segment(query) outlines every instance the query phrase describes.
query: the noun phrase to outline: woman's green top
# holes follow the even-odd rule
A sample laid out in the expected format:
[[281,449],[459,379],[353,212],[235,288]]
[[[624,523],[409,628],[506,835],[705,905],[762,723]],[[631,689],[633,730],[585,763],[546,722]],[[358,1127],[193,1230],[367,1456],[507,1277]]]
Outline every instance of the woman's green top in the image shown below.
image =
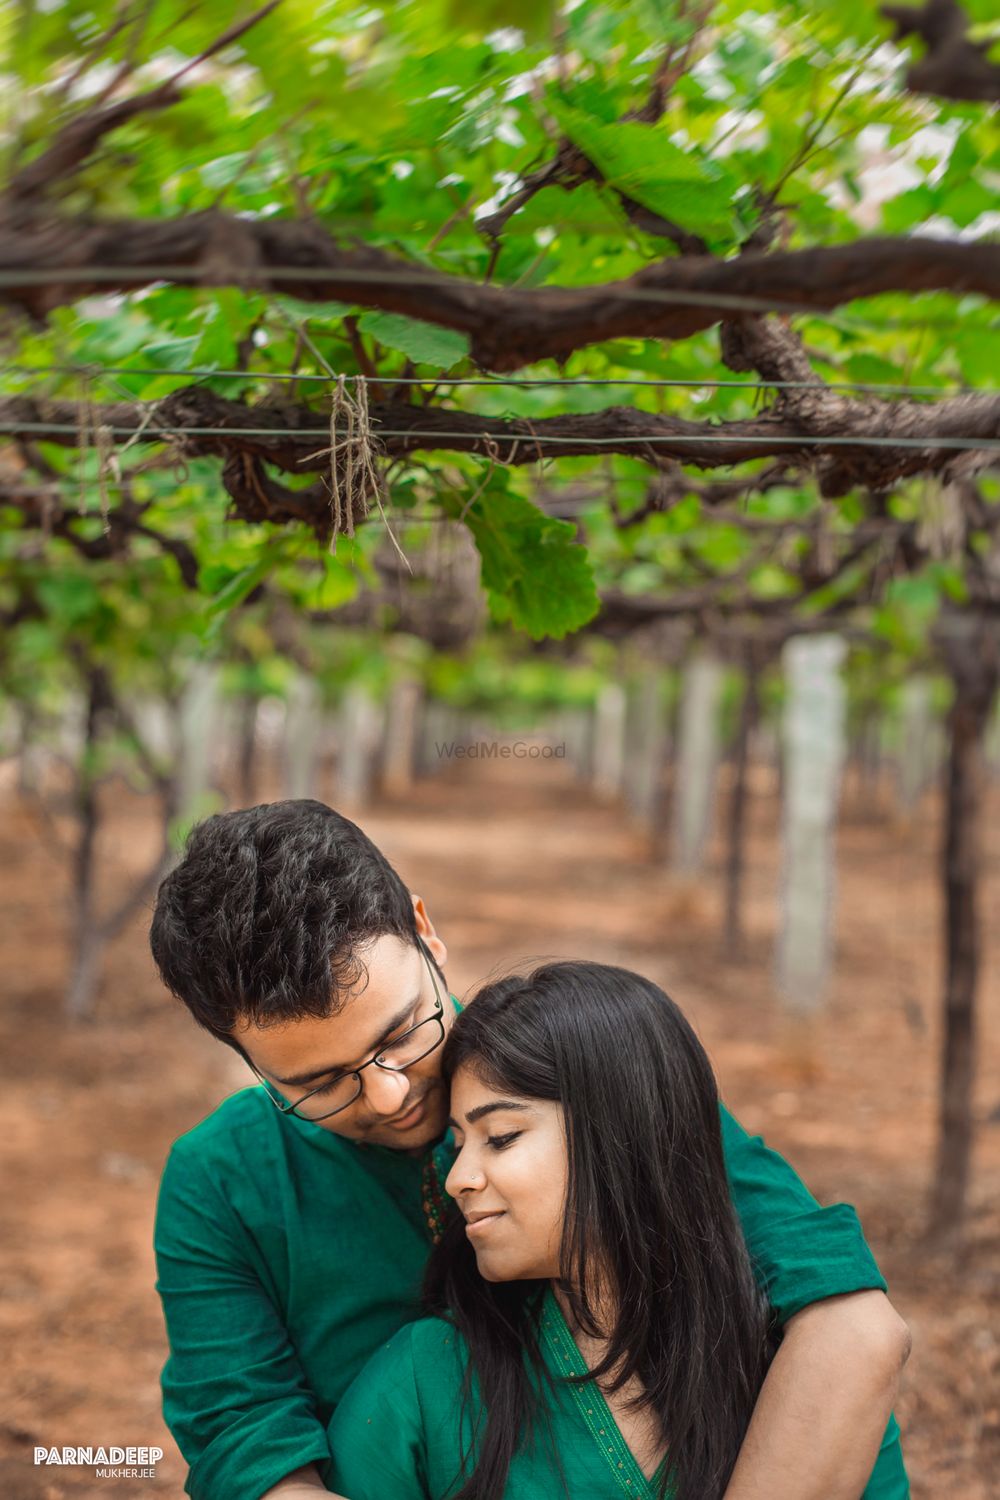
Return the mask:
[[[356,1144],[314,1124],[278,1114],[260,1086],[234,1095],[173,1147],[161,1187],[155,1233],[159,1280],[171,1355],[163,1372],[164,1416],[190,1468],[185,1487],[194,1500],[255,1500],[295,1468],[329,1459],[327,1424],[345,1391],[383,1342],[419,1315],[419,1289],[431,1242],[423,1179],[428,1156],[435,1158],[442,1183],[454,1156],[449,1140],[423,1156]],[[812,1301],[884,1284],[849,1205],[819,1206],[787,1163],[721,1111],[724,1151],[734,1201],[760,1281],[783,1323]],[[904,1470],[898,1441],[894,1456],[899,1474]]]
[[[457,1493],[472,1469],[462,1467],[463,1455],[474,1451],[474,1420],[479,1396],[474,1380],[469,1401],[463,1403],[463,1380],[468,1348],[450,1323],[431,1317],[405,1326],[372,1358],[344,1396],[328,1428],[332,1457],[325,1482],[350,1500],[439,1500]],[[503,1500],[657,1500],[662,1468],[648,1480],[626,1444],[602,1393],[595,1382],[572,1383],[565,1377],[587,1375],[587,1369],[554,1296],[548,1291],[540,1308],[539,1347],[550,1381],[530,1377],[540,1402],[542,1419],[512,1461]],[[910,1491],[898,1460],[898,1430],[893,1422],[886,1434],[881,1454],[865,1494],[866,1500],[905,1500]]]

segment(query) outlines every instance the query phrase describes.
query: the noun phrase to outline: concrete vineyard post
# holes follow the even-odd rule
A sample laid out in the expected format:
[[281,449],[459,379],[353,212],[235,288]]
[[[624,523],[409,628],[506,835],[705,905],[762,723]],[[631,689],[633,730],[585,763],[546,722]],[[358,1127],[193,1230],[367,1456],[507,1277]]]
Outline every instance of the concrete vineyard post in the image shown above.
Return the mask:
[[403,678],[393,684],[388,698],[382,777],[382,788],[388,796],[404,796],[412,790],[415,772],[419,713],[423,687],[415,678]]
[[210,788],[215,760],[215,747],[219,721],[219,671],[214,665],[200,664],[193,669],[182,695],[179,710],[179,729],[180,749],[177,796],[177,812],[184,819],[194,810]]
[[322,720],[319,692],[313,680],[303,674],[296,677],[289,693],[285,723],[284,768],[285,795],[290,798],[310,798],[316,795],[319,761]]
[[661,806],[662,783],[667,747],[667,716],[662,689],[663,675],[659,670],[649,670],[640,674],[633,683],[627,719],[625,787],[627,801],[634,817],[650,831],[655,827]]
[[672,822],[673,826],[672,866],[683,877],[693,877],[701,871],[711,830],[719,752],[719,719],[724,672],[720,662],[707,653],[699,652],[691,658],[684,672],[681,698]]
[[610,802],[621,796],[624,784],[625,766],[626,693],[618,682],[608,682],[600,689],[594,709],[594,729],[592,783],[594,793],[600,800]]
[[345,690],[338,717],[338,750],[336,768],[336,797],[338,804],[356,811],[363,809],[370,800],[380,745],[383,713],[367,688],[354,682]]
[[781,827],[781,917],[777,956],[777,986],[788,1009],[803,1014],[813,1013],[821,1006],[831,963],[835,890],[835,835],[845,748],[845,693],[841,670],[847,645],[835,634],[796,638],[786,644],[782,657],[787,687],[782,732],[785,771]]
[[913,677],[903,685],[900,718],[900,737],[898,759],[898,796],[903,811],[908,815],[912,815],[933,771],[931,734],[933,729],[930,683],[925,677]]

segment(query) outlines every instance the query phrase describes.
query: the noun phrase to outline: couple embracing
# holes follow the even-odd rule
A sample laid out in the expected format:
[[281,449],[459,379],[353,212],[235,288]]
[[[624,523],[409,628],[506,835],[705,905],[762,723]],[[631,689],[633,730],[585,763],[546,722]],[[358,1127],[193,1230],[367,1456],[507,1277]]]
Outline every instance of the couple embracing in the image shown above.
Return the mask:
[[902,1500],[909,1492],[891,1407],[909,1341],[850,1207],[820,1207],[783,1159],[746,1134],[720,1103],[709,1061],[681,1011],[656,985],[624,969],[588,962],[559,962],[487,984],[462,1011],[444,979],[448,953],[425,908],[359,827],[319,802],[295,800],[217,816],[198,826],[159,893],[150,940],[162,977],[199,1023],[240,1054],[257,1079],[174,1144],[161,1184],[156,1233],[158,1278],[171,1350],[163,1375],[164,1415],[186,1460],[192,1500],[304,1500],[325,1492],[358,1500],[860,1500]]

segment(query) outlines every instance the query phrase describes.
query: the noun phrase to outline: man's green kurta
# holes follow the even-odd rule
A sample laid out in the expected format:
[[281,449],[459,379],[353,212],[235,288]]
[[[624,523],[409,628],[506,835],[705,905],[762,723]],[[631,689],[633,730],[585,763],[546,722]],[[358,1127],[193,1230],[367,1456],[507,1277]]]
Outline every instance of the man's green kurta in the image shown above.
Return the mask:
[[[442,1500],[458,1491],[472,1469],[461,1470],[463,1455],[474,1451],[472,1418],[477,1399],[475,1381],[470,1405],[463,1405],[463,1379],[467,1348],[453,1327],[440,1319],[423,1319],[402,1329],[379,1351],[342,1398],[329,1429],[333,1457],[328,1479],[334,1489],[355,1500]],[[658,1500],[661,1469],[647,1480],[624,1440],[602,1393],[594,1383],[572,1384],[566,1379],[588,1373],[554,1296],[548,1291],[542,1307],[539,1346],[550,1380],[542,1383],[530,1376],[544,1416],[512,1462],[503,1500],[555,1500],[585,1496],[589,1500]],[[899,1451],[896,1428],[892,1423],[875,1471],[885,1468],[885,1480],[874,1480],[864,1494],[902,1500],[909,1492],[893,1450]]]
[[[163,1376],[165,1418],[190,1468],[186,1489],[195,1500],[254,1500],[295,1468],[329,1460],[326,1425],[346,1389],[373,1353],[418,1312],[419,1287],[430,1245],[421,1192],[422,1159],[374,1146],[360,1145],[275,1110],[260,1086],[234,1095],[173,1146],[162,1180],[156,1226],[158,1277],[171,1351]],[[790,1167],[722,1111],[723,1136],[733,1195],[759,1276],[782,1320],[825,1296],[885,1286],[851,1208],[843,1204],[821,1209]],[[886,1500],[907,1492],[897,1488],[868,1492]],[[897,1443],[894,1451],[898,1474],[903,1472]]]

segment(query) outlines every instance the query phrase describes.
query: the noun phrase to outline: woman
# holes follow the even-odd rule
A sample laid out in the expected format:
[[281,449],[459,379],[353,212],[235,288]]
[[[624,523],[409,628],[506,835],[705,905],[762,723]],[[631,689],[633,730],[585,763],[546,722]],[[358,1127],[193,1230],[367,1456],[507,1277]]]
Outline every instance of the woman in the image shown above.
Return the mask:
[[592,963],[556,963],[488,985],[454,1024],[444,1054],[458,1154],[445,1186],[460,1210],[432,1257],[425,1293],[434,1316],[403,1329],[367,1366],[342,1401],[331,1425],[332,1489],[358,1500],[529,1500],[557,1495],[717,1500],[724,1495],[769,1359],[768,1319],[729,1196],[720,1136],[717,1090],[709,1061],[682,1013],[656,985],[628,971]]

